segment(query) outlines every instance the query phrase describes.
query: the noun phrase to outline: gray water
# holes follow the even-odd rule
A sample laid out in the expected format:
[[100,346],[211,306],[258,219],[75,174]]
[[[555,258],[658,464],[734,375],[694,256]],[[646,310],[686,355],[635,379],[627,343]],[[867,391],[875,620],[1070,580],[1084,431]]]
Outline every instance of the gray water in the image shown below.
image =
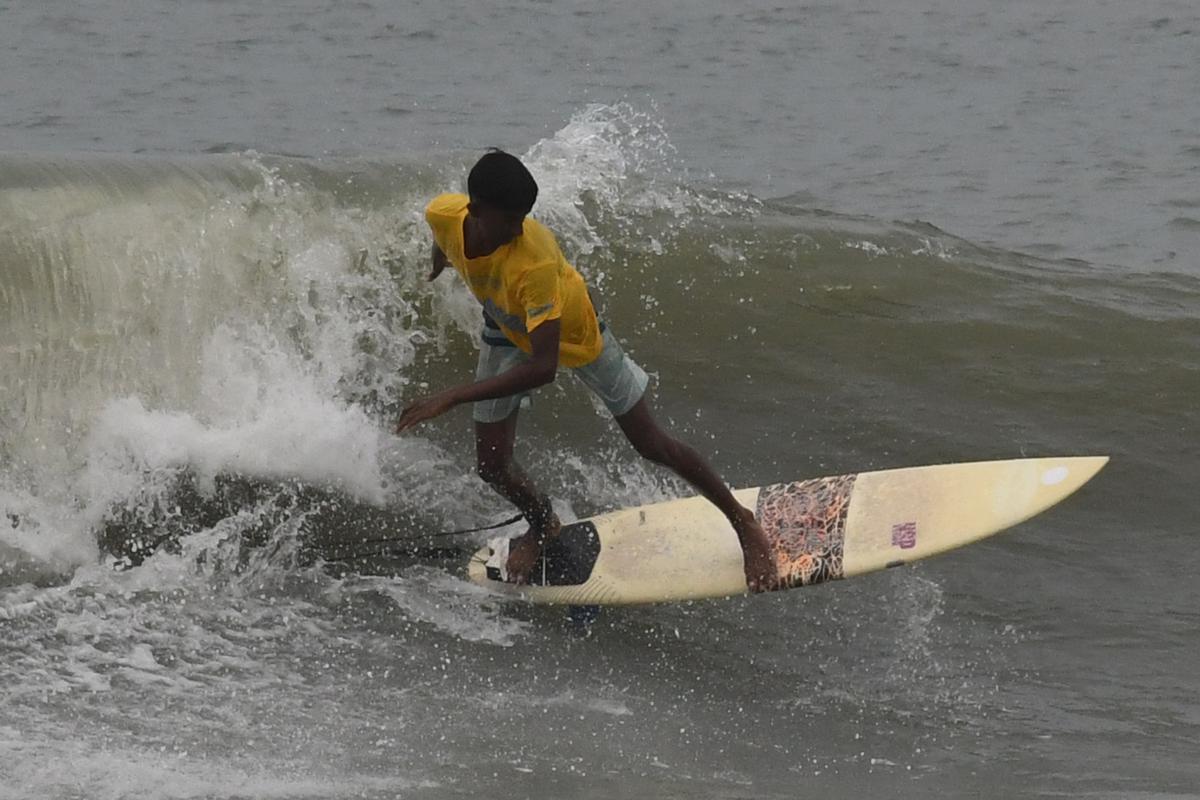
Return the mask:
[[[1195,509],[1200,342],[1200,12],[1192,3],[1137,3],[570,4],[0,3],[0,523],[0,798],[366,797],[1200,797],[1200,658]],[[478,313],[452,276],[424,283],[428,241],[419,211],[433,193],[461,187],[465,168],[489,144],[522,154],[544,189],[536,211],[607,301],[606,319],[654,376],[657,413],[739,486],[866,469],[1028,455],[1109,453],[1113,463],[1073,499],[1005,535],[905,570],[771,596],[608,611],[582,636],[559,611],[502,603],[463,580],[462,559],[429,553],[431,533],[501,520],[510,511],[473,476],[469,416],[461,409],[402,439],[389,432],[405,399],[470,375]],[[567,518],[682,495],[687,487],[641,462],[577,386],[564,376],[523,419],[519,454]],[[417,548],[344,564],[335,557],[384,536]],[[130,559],[129,542],[166,542],[168,547]]]

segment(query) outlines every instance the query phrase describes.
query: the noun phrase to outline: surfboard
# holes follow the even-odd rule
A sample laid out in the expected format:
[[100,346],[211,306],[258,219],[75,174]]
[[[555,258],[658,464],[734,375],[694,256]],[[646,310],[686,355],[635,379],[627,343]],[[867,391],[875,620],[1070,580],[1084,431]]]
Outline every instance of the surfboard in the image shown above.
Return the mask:
[[[1108,461],[1107,456],[1036,458],[911,467],[818,478],[734,491],[740,503],[753,510],[771,542],[784,589],[809,586],[907,564],[975,542],[1024,521],[1062,501],[1093,477]],[[547,545],[528,584],[519,586],[506,580],[507,539],[494,539],[472,556],[468,569],[470,580],[496,591],[540,604],[613,605],[654,603],[734,596],[747,593],[741,548],[729,521],[704,497],[691,497],[610,512],[564,526],[558,538]]]

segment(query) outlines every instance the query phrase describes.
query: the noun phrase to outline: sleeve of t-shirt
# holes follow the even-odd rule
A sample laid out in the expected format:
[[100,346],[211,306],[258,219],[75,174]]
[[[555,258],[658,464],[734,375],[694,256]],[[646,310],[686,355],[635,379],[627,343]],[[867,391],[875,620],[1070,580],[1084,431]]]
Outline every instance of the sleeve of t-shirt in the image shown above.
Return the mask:
[[452,197],[451,195],[441,195],[432,199],[425,209],[425,219],[431,230],[435,241],[443,252],[448,252],[449,226],[458,218],[447,212],[446,208]]
[[526,331],[530,333],[546,321],[560,318],[562,314],[562,303],[558,270],[554,262],[546,262],[528,270],[524,275],[519,288],[519,297],[524,311]]

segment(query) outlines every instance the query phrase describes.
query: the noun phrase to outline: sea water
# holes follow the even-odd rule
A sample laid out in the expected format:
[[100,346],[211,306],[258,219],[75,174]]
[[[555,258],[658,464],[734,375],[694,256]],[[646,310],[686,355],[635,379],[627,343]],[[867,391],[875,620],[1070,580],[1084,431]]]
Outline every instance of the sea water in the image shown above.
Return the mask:
[[[1200,796],[1200,656],[1195,505],[1200,347],[1200,152],[1196,65],[1200,15],[1191,3],[980,2],[696,3],[70,3],[0,3],[0,687],[0,798],[913,797]],[[429,284],[424,204],[437,192],[462,190],[470,163],[493,144],[522,156],[543,189],[535,211],[604,300],[604,318],[651,376],[654,413],[737,486],[935,462],[1066,454],[1111,454],[1112,464],[1070,501],[1000,537],[903,570],[771,596],[605,611],[582,631],[564,610],[510,604],[466,582],[462,553],[493,533],[435,535],[505,520],[512,510],[475,477],[469,412],[462,408],[398,438],[392,426],[406,401],[472,375],[479,319],[476,303],[451,273]],[[521,414],[518,457],[566,519],[687,494],[687,485],[640,460],[582,387],[565,373]]]

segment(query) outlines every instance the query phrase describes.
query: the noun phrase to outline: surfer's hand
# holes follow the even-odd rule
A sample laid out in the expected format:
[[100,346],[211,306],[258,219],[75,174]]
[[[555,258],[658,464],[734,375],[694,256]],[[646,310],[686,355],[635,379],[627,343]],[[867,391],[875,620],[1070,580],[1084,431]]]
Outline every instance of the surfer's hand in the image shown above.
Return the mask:
[[448,259],[435,241],[432,246],[431,255],[431,269],[427,280],[431,282],[437,278],[449,263]]
[[419,399],[405,408],[394,430],[398,434],[422,422],[439,416],[454,407],[457,403],[451,392],[443,392]]

